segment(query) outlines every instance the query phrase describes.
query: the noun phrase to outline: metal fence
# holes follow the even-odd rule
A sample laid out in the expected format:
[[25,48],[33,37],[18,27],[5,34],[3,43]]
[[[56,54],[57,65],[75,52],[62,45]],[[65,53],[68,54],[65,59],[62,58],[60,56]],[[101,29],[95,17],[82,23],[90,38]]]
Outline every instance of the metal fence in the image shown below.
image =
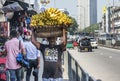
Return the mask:
[[114,42],[113,44],[113,40],[98,40],[98,44],[104,46],[112,48],[120,49],[120,40],[114,40]]
[[99,81],[97,80],[96,80],[85,71],[79,64],[70,54],[67,50],[66,54],[64,54],[64,61],[65,65],[64,63],[66,69],[68,73],[69,81]]

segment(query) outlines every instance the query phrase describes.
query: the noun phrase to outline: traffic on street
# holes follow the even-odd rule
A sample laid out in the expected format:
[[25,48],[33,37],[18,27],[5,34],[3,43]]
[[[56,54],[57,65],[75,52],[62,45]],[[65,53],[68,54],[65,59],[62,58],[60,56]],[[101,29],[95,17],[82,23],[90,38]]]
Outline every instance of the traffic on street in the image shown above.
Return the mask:
[[120,81],[120,22],[120,0],[0,0],[0,81]]
[[91,52],[78,52],[76,48],[76,50],[68,49],[68,51],[73,58],[76,59],[76,60],[82,68],[97,80],[100,81],[119,81],[120,77],[120,69],[119,71],[120,66],[119,61],[120,63],[120,58],[119,60],[120,54],[120,50],[116,49],[113,49],[104,47],[98,46],[98,49],[93,49],[93,51]]

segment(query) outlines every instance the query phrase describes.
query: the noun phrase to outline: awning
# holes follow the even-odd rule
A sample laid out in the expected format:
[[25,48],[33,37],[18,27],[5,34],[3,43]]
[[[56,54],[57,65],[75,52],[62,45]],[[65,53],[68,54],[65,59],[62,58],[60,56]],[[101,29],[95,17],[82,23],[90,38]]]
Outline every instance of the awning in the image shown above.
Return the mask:
[[27,10],[27,13],[31,14],[29,15],[34,15],[38,13],[34,10],[32,8],[31,10]]
[[2,8],[6,0],[0,0],[0,15],[2,13],[3,15],[4,11],[3,13]]
[[0,8],[2,8],[4,3],[5,3],[6,0],[0,0]]
[[27,9],[29,6],[30,5],[21,1],[14,1],[10,0],[12,1],[6,1],[2,9],[4,12],[12,12],[24,10],[28,10]]

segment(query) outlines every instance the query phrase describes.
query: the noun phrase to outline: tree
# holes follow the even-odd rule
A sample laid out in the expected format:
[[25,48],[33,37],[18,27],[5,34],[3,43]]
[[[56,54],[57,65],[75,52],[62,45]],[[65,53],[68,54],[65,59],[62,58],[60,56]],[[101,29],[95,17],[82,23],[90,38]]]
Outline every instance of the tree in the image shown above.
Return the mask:
[[77,31],[78,27],[78,26],[77,22],[75,18],[71,17],[72,21],[73,19],[73,24],[69,27],[68,32],[70,32],[71,36],[72,35]]
[[91,34],[95,34],[94,33],[95,30],[99,30],[99,24],[97,23],[98,24],[93,24],[83,30],[83,32]]

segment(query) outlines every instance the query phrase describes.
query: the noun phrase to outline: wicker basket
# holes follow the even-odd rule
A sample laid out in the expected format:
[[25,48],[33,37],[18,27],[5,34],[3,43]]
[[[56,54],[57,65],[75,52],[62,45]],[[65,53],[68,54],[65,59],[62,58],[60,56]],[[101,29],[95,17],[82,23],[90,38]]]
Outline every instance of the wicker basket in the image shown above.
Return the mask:
[[39,37],[43,38],[52,37],[58,37],[62,36],[63,32],[63,27],[61,26],[55,27],[57,26],[49,26],[45,27],[35,27],[35,30],[34,28],[36,36]]

